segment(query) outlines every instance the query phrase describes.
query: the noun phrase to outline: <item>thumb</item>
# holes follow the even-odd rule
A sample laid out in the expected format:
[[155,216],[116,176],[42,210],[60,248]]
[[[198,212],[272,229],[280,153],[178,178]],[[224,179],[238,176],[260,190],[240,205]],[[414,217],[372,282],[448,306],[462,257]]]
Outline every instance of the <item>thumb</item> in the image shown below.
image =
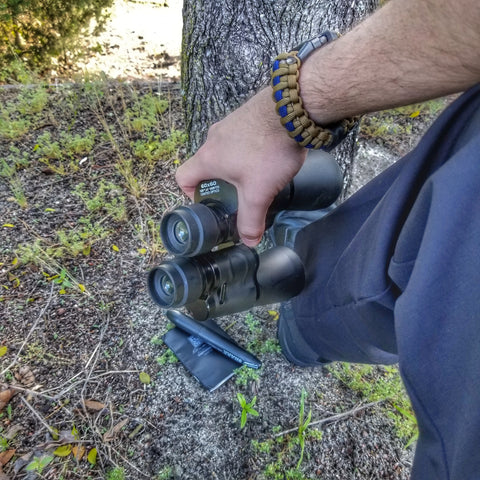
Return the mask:
[[240,193],[238,197],[237,227],[240,237],[244,244],[250,247],[254,247],[260,242],[265,229],[265,223],[267,211],[272,199],[263,198],[259,198],[255,200],[251,198],[247,198],[245,194]]

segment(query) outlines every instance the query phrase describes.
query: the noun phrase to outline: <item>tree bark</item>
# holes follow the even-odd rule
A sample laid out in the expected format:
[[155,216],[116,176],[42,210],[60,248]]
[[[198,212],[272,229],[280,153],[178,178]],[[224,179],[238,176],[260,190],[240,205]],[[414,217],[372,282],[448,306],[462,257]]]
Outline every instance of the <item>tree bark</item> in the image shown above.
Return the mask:
[[[276,55],[327,29],[342,33],[346,31],[377,7],[379,0],[224,0],[217,2],[210,0],[184,0],[183,15],[184,19],[182,51],[182,82],[186,127],[189,137],[189,152],[194,153],[204,142],[209,126],[223,117],[268,83],[271,64]],[[345,187],[350,183],[350,172],[355,151],[356,132],[352,133],[333,153],[344,171]]]

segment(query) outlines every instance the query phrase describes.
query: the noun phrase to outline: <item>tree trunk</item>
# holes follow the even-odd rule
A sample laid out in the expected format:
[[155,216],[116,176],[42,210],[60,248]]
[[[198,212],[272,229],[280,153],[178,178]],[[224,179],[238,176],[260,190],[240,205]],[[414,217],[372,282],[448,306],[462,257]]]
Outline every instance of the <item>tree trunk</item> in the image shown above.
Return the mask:
[[[377,7],[378,0],[224,0],[217,2],[210,0],[184,0],[183,14],[184,20],[182,54],[182,83],[187,131],[189,135],[189,153],[195,152],[204,142],[209,126],[223,117],[268,83],[270,66],[275,56],[324,30],[329,29],[340,33],[350,29],[353,25]],[[344,171],[345,187],[350,183],[350,174],[355,148],[355,131],[333,152]]]

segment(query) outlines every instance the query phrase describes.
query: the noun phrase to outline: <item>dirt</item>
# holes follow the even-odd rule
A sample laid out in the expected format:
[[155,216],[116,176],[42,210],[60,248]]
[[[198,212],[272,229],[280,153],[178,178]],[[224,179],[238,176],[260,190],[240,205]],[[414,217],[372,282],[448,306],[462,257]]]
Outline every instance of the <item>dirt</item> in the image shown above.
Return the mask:
[[99,36],[90,38],[85,49],[85,55],[72,68],[77,74],[87,72],[91,74],[102,72],[110,79],[135,80],[179,81],[180,76],[180,59],[182,24],[182,0],[171,0],[167,2],[154,0],[140,1],[115,0],[104,29]]
[[[414,447],[406,447],[385,410],[396,411],[387,401],[366,406],[367,400],[340,382],[328,368],[300,368],[289,364],[275,346],[277,306],[256,309],[217,320],[241,345],[248,346],[264,363],[259,374],[242,383],[240,374],[210,394],[178,362],[173,362],[161,338],[169,327],[164,312],[151,301],[146,288],[146,275],[165,255],[158,240],[158,227],[164,211],[185,201],[174,182],[175,169],[185,156],[181,139],[156,151],[161,160],[152,162],[135,152],[135,142],[148,139],[147,150],[172,137],[172,130],[182,130],[179,85],[161,83],[138,75],[139,69],[127,62],[133,70],[124,74],[132,83],[107,82],[43,88],[49,96],[40,111],[21,113],[21,89],[2,89],[0,104],[11,109],[9,120],[27,119],[29,128],[11,138],[0,134],[0,158],[14,167],[14,174],[0,176],[0,371],[0,465],[0,479],[204,479],[236,480],[278,478],[339,479],[408,479]],[[401,115],[399,132],[375,137],[372,133],[382,118],[375,117],[361,133],[356,188],[404,153],[434,116]],[[143,98],[167,100],[168,109],[156,115],[155,126],[133,124],[131,118],[144,118],[139,105]],[[298,466],[301,453],[298,431],[302,391],[306,391],[305,416],[311,411],[311,427],[306,431],[304,461]],[[241,409],[236,397],[240,391],[250,402],[255,396],[258,416],[250,416],[244,429],[240,428]],[[77,134],[84,138],[89,127],[95,130],[94,146],[75,150],[67,140]],[[83,183],[84,200],[93,199],[104,182],[111,185],[96,207],[88,206],[78,193],[78,185]],[[124,208],[123,215],[114,216],[114,205]],[[375,371],[378,379],[386,372],[379,366]],[[50,147],[56,141],[60,148],[60,154]],[[19,186],[26,199],[19,201]]]

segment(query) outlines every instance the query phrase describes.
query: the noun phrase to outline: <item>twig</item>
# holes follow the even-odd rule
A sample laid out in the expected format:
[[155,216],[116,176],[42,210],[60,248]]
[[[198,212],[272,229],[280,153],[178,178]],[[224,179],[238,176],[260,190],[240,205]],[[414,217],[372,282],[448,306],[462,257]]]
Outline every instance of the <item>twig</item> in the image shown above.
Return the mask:
[[108,371],[95,376],[96,377],[91,377],[91,380],[95,380],[96,379],[113,374],[118,374],[135,373],[139,373],[139,370],[131,370],[115,371],[111,370],[113,371]]
[[13,384],[15,385],[10,385],[10,388],[32,395],[41,397],[51,401],[55,401],[57,400],[53,397],[40,392],[18,386],[19,385]]
[[[83,387],[80,394],[82,401],[84,398],[84,393],[92,375],[95,367],[98,360],[98,356],[103,340],[105,334],[108,328],[110,321],[110,317],[108,314],[105,324],[102,329],[100,333],[100,337],[97,345],[85,366],[85,371],[86,373]],[[90,364],[92,362],[91,369],[87,370]]]
[[[138,370],[125,370],[121,371],[108,371],[90,378],[89,381],[93,381],[105,376],[116,374],[121,374],[138,373]],[[77,381],[61,391],[61,392],[54,396],[54,399],[57,400],[63,396],[63,395],[71,390],[77,386],[84,383],[86,380],[79,380]],[[43,393],[56,391],[61,387],[59,386],[45,390]]]
[[[88,367],[90,363],[98,351],[101,345],[102,340],[105,332],[105,328],[103,329],[102,329],[100,341],[95,348],[93,352],[86,363],[83,371],[80,371],[71,378],[70,377],[69,382],[71,382],[76,378],[82,375],[84,372]],[[57,389],[57,387],[50,389],[46,391],[53,391]],[[77,383],[81,383],[85,380],[81,380],[75,383],[75,386]],[[66,391],[70,391],[69,387]],[[108,319],[107,322],[108,324]],[[58,394],[57,397],[58,399]]]
[[[377,401],[366,404],[361,404],[348,411],[328,417],[314,421],[310,422],[308,426],[320,425],[337,421],[341,420],[348,417],[352,416],[358,412],[373,407],[386,401],[383,399],[378,401]],[[275,438],[291,433],[298,431],[298,426],[275,434],[274,437]]]
[[147,475],[130,462],[113,447],[111,446],[109,447],[125,462],[131,467],[144,477],[149,478],[150,478],[150,475]]
[[49,426],[43,418],[30,404],[22,395],[20,398],[21,400],[28,408],[34,415],[44,426],[50,433],[53,437],[57,433]]
[[[46,391],[47,392],[51,392],[55,390],[60,387],[56,387],[43,391],[45,392],[31,390],[26,388],[21,387],[17,385],[9,385],[12,389],[44,398],[51,401],[57,401],[66,393],[78,385],[84,383],[86,380],[79,380],[67,388],[63,390],[58,394],[54,396],[47,395]],[[104,376],[116,374],[123,374],[138,373],[138,370],[126,370],[122,371],[108,371],[90,378],[90,380],[95,380]],[[64,407],[63,408],[70,413],[70,411]]]
[[0,372],[0,375],[4,375],[8,371],[16,364],[20,355],[27,343],[30,337],[33,333],[48,307],[52,299],[53,295],[53,283],[52,283],[49,297],[46,304],[38,316],[33,325],[19,349],[13,360],[5,369]]

